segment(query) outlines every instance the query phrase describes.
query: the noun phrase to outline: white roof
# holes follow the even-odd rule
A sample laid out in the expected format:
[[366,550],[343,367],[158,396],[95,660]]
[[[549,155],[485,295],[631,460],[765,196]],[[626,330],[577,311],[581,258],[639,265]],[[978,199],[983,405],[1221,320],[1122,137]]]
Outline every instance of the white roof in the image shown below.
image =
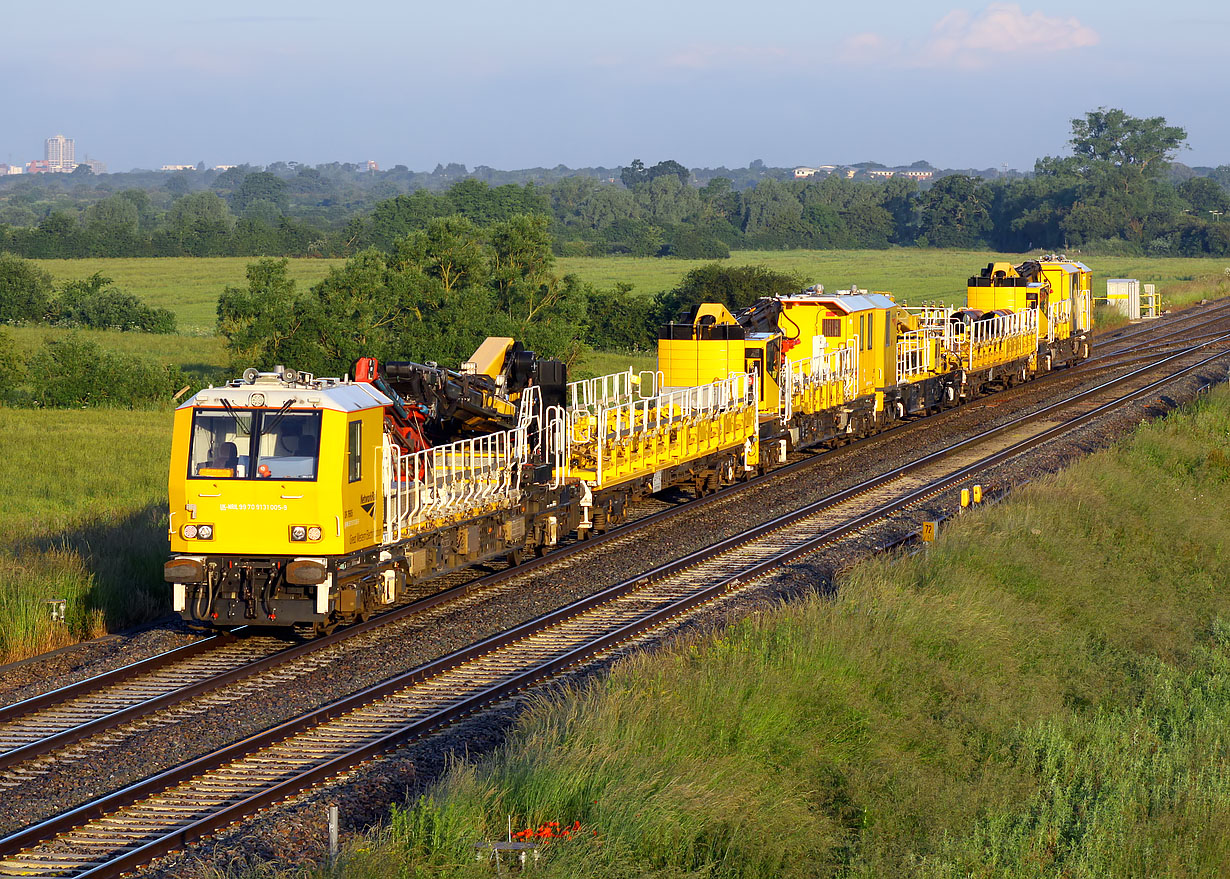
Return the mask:
[[[263,378],[254,383],[233,383],[224,387],[204,389],[178,407],[221,407],[224,400],[236,408],[280,408],[290,400],[293,408],[311,408],[350,412],[390,405],[391,401],[367,382],[338,382],[318,381],[291,384],[277,380],[268,381]],[[263,401],[253,395],[263,395]]]
[[829,294],[815,294],[803,293],[780,298],[784,305],[796,305],[819,304],[828,306],[847,313],[875,309],[882,309],[894,307],[895,303],[891,297],[883,293],[860,292],[856,294],[845,293]]

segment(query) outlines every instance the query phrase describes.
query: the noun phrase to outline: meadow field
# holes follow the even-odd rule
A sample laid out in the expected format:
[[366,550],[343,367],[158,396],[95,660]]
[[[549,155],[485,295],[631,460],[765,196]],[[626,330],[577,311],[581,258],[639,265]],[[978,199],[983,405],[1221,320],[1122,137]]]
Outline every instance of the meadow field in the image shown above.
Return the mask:
[[[735,251],[723,265],[761,265],[776,271],[798,273],[806,283],[822,283],[830,290],[857,287],[891,292],[899,299],[915,305],[930,300],[964,303],[965,280],[991,261],[1021,262],[1023,255],[968,251],[896,248],[885,250],[813,251]],[[122,259],[35,260],[59,282],[87,277],[98,271],[151,305],[168,308],[176,313],[182,335],[213,335],[218,297],[226,286],[244,286],[248,258],[126,258]],[[711,261],[626,257],[582,258],[558,258],[557,272],[570,273],[601,289],[628,282],[637,294],[650,295],[673,288],[686,273]],[[1135,277],[1146,283],[1155,283],[1164,297],[1169,285],[1223,272],[1228,263],[1217,259],[1084,256],[1095,274],[1095,293],[1104,295],[1106,278]],[[289,259],[291,277],[302,286],[311,286],[343,260]]]
[[553,821],[580,828],[571,841],[550,842],[533,874],[543,877],[655,876],[751,879],[912,877],[1209,877],[1230,875],[1230,563],[1230,458],[1230,390],[1223,387],[1183,414],[1141,427],[1130,440],[1026,487],[1005,502],[950,522],[927,554],[876,556],[841,577],[835,595],[810,597],[659,653],[624,659],[606,678],[537,698],[501,750],[476,762],[461,760],[425,796],[396,809],[387,827],[356,839],[330,877],[491,876],[491,865],[474,861],[474,844]]
[[[167,482],[171,428],[171,411],[75,410],[31,410],[0,408],[0,431],[4,451],[0,459],[0,579],[0,662],[18,659],[159,616],[167,611],[168,599],[161,569],[166,556]],[[67,601],[67,620],[53,623],[46,602],[58,599]]]

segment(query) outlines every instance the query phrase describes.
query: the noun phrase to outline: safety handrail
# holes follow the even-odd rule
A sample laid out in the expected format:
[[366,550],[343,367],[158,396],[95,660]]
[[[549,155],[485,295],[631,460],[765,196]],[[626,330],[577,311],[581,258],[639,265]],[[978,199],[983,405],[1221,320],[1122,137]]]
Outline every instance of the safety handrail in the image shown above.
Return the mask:
[[[384,538],[386,543],[399,540],[431,521],[446,516],[451,519],[464,518],[498,502],[515,502],[519,495],[521,471],[531,455],[526,425],[510,430],[489,434],[415,452],[402,452],[385,439],[384,458],[386,480]],[[549,423],[543,428],[549,439],[551,431],[560,429]]]

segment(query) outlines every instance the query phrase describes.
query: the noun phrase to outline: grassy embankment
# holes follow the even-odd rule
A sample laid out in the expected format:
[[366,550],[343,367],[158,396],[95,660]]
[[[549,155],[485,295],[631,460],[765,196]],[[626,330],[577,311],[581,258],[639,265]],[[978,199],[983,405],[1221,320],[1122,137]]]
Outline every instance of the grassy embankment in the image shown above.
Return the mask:
[[[170,441],[170,412],[161,411],[0,409],[0,429],[4,452],[0,457],[0,602],[0,662],[21,658],[162,614],[168,607],[160,569],[166,553],[166,480]],[[67,599],[67,622],[51,623],[47,600]]]
[[536,875],[749,877],[1008,876],[1013,877],[1218,876],[1230,873],[1230,537],[1230,392],[1223,388],[1190,412],[1142,428],[1125,443],[949,525],[927,555],[869,560],[842,578],[837,594],[788,605],[668,652],[622,662],[607,679],[532,706],[503,750],[476,764],[458,764],[427,797],[396,813],[389,827],[350,846],[339,876],[491,876],[474,858],[475,840],[503,837],[509,815],[517,828],[549,821],[583,823],[579,840],[551,843]]

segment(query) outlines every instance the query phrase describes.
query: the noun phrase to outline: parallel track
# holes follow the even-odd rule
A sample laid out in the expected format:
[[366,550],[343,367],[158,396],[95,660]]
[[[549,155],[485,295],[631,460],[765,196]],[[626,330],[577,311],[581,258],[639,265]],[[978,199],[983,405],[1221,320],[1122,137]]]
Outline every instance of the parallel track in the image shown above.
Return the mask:
[[[553,564],[608,541],[626,536],[725,497],[734,492],[770,479],[779,479],[828,456],[810,453],[755,480],[731,487],[685,506],[656,512],[586,542],[575,542],[539,559],[454,586],[329,635],[288,648],[275,638],[216,636],[13,705],[0,707],[0,789],[19,785],[48,770],[48,765],[27,769],[27,762],[119,728],[133,721],[226,686],[259,678],[291,663],[311,662],[314,655],[374,628],[414,616],[436,606],[514,580],[544,565]],[[1127,361],[1064,370],[1039,377],[1039,381],[1070,378],[1083,370],[1094,373],[1152,359],[1145,355]],[[1216,306],[1217,317],[1207,310],[1178,320],[1204,319],[1188,330],[1230,319],[1230,301]],[[873,436],[863,443],[881,441],[929,420],[907,422]],[[1153,336],[1145,344],[1110,353],[1118,356],[1160,346]]]

